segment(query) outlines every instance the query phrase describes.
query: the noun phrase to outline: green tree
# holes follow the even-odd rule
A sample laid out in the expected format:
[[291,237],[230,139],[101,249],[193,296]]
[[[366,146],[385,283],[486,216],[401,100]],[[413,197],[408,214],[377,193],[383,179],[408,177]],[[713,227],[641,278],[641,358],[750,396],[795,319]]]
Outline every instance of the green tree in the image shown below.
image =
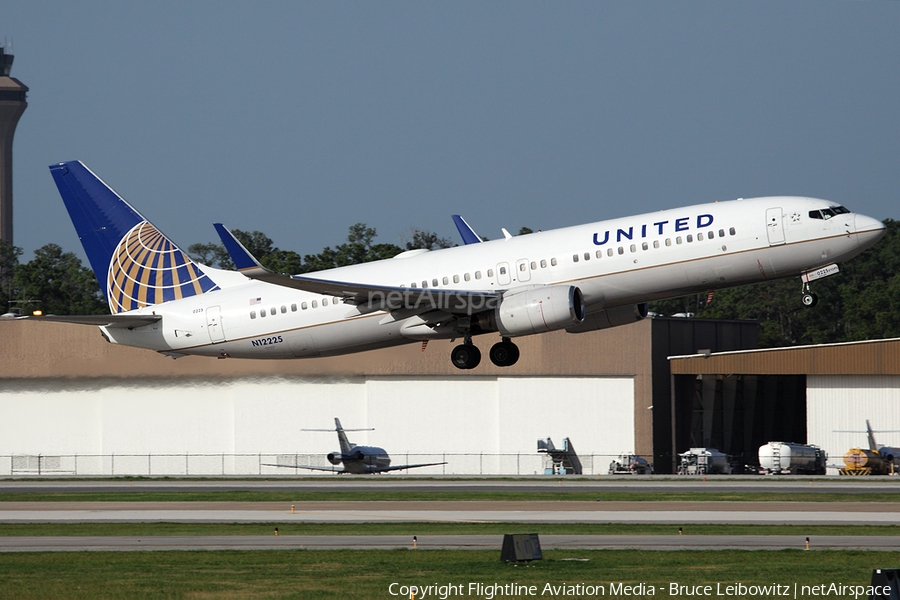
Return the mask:
[[0,240],[0,314],[5,313],[12,307],[10,301],[14,300],[13,289],[13,281],[14,271],[18,263],[18,258],[22,253],[22,249],[13,245],[6,240]]
[[454,244],[450,239],[439,237],[436,233],[424,230],[412,229],[412,239],[405,244],[406,250],[421,249],[425,249],[432,250],[452,247]]
[[25,304],[31,310],[41,310],[46,314],[74,315],[83,314],[108,314],[108,307],[93,272],[82,266],[80,259],[72,252],[63,252],[61,246],[50,243],[35,251],[35,257],[30,262],[18,265],[14,270],[13,285],[16,300]]

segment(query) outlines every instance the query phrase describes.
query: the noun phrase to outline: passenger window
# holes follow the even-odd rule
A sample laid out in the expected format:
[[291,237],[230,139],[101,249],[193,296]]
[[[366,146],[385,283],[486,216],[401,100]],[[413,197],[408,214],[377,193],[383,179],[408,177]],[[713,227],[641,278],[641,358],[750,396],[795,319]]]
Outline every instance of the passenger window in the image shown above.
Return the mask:
[[291,311],[293,312],[297,312],[298,308],[296,303],[295,303],[291,305]]
[[[459,277],[458,275],[454,275],[453,278],[453,282],[456,284],[460,283],[459,282]],[[505,270],[501,270],[501,274],[505,274]]]
[[729,234],[733,236],[736,235],[736,231],[734,227],[731,227],[729,230]]
[[287,307],[284,305],[282,305],[281,308],[281,313],[284,314],[287,312]]
[[328,305],[328,300],[327,298],[323,298],[322,301],[322,305],[323,307]]
[[677,236],[676,239],[676,244],[680,244],[679,245],[682,243],[682,239],[681,236]]
[[654,249],[658,249],[660,246],[659,240],[655,240],[653,243],[653,245]]
[[596,258],[602,258],[602,250],[597,250],[595,254]]
[[428,283],[427,280],[423,280],[422,283],[422,288],[425,289],[428,287]]
[[312,302],[312,308],[315,309],[318,307],[318,302],[319,301],[315,300],[313,301]]
[[481,271],[476,271],[475,274],[475,278],[476,280],[480,280],[482,277],[482,275]]
[[693,235],[691,234],[687,234],[686,239],[687,242],[689,243],[693,242]]
[[574,255],[573,256],[573,262],[576,263],[579,261],[579,258],[577,254],[576,254]]
[[620,247],[622,246],[618,247],[618,254],[622,255],[623,253],[624,255],[624,247]]
[[[708,239],[714,239],[715,236],[715,232],[711,230],[711,231],[708,232]],[[703,235],[701,234],[700,234],[698,235]]]
[[551,266],[557,266],[558,263],[556,258],[552,258],[551,261]]
[[301,304],[301,308],[302,310],[306,310],[308,309],[308,305],[307,302],[302,302]]
[[434,287],[438,287],[438,279],[436,278],[435,277],[432,281],[432,286]]
[[537,266],[536,262],[532,261],[530,266],[532,270],[536,270]]
[[487,275],[489,278],[493,277],[493,269],[488,269],[487,271]]
[[614,250],[611,248],[609,248],[607,253],[610,257],[614,256]]
[[645,251],[649,249],[649,246],[647,242],[643,242],[642,245],[642,250],[646,250]]
[[270,314],[274,316],[275,314],[276,316],[277,311],[275,307],[271,307],[270,310]]
[[702,241],[703,239],[703,233],[701,232],[697,234],[697,239],[698,241]]
[[410,289],[417,289],[417,285],[415,283],[411,283],[410,287],[412,288]]
[[722,229],[720,229],[718,233],[719,237],[725,237],[725,231]]
[[267,313],[265,309],[264,309],[260,311],[260,317],[262,318],[266,317]]
[[631,245],[630,246],[630,250],[632,253],[636,252],[636,246],[637,245],[633,244]]
[[445,276],[442,280],[444,286],[445,285],[449,285],[449,278]]
[[[507,271],[506,267],[500,267],[499,270],[499,274],[502,275],[506,275]],[[457,281],[458,281],[458,276],[454,276],[454,280]]]
[[668,247],[670,247],[672,244],[671,238],[667,238],[665,241],[665,245]]
[[585,252],[584,255],[584,259],[585,261],[590,260],[590,254],[589,252]]
[[251,311],[250,313],[250,317],[251,319],[255,319],[256,317],[256,311]]
[[464,276],[464,280],[468,282],[469,280],[470,282],[471,277],[469,273],[465,273]]

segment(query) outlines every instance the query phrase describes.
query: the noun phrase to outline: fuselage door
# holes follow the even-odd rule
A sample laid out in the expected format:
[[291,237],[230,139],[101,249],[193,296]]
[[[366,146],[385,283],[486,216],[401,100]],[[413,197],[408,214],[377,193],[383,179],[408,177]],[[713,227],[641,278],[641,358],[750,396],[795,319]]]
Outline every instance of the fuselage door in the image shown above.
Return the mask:
[[785,237],[783,223],[783,217],[782,208],[769,208],[766,212],[766,226],[768,239],[770,246],[785,244]]
[[499,263],[496,268],[496,272],[497,281],[499,285],[509,285],[511,282],[511,277],[508,263]]
[[516,263],[516,275],[519,282],[524,282],[530,280],[530,276],[529,261],[526,259],[519,259]]
[[213,306],[206,309],[207,328],[211,342],[216,343],[225,341],[224,330],[222,322],[221,311],[220,306]]

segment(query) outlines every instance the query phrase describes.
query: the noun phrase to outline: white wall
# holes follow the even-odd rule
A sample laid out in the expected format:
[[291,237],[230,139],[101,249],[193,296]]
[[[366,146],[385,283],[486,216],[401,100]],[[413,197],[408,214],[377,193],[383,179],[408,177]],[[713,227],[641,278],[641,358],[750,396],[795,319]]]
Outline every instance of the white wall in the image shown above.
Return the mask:
[[[336,416],[346,428],[376,428],[348,434],[353,443],[386,447],[396,463],[432,461],[435,454],[535,454],[537,439],[551,437],[558,448],[568,436],[579,455],[598,454],[614,455],[634,449],[633,378],[468,377],[375,377],[338,380],[277,377],[223,382],[209,380],[139,381],[124,385],[119,381],[58,380],[33,382],[20,380],[0,392],[0,456],[19,455],[278,454],[301,453],[321,455],[338,448],[335,433],[303,432],[302,428],[332,428]],[[482,456],[468,466],[456,465],[454,472],[471,469],[487,472],[508,472],[511,467],[495,457],[489,465]],[[185,459],[172,459],[177,470]],[[426,461],[416,455],[431,455]]]
[[[900,430],[900,376],[811,376],[807,378],[807,430],[809,443],[825,448],[829,457],[828,464],[841,466],[844,454],[852,448],[869,448],[865,431],[867,418],[875,430]],[[878,444],[900,447],[900,432],[894,433],[875,433]],[[859,433],[841,433],[834,430],[854,430]],[[830,474],[836,473],[836,469],[829,469]]]

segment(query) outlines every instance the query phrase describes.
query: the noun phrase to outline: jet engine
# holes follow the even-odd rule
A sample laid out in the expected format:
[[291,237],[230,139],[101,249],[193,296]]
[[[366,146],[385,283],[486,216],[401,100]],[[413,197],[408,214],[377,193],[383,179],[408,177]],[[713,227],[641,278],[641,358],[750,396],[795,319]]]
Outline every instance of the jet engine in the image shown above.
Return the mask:
[[575,286],[556,285],[530,288],[519,291],[514,290],[503,295],[501,302],[492,315],[496,328],[505,338],[547,332],[577,325],[583,321],[585,313],[582,292]]
[[566,331],[570,333],[581,333],[629,324],[644,319],[648,313],[648,306],[645,302],[641,304],[621,306],[603,310],[598,312],[588,314],[581,323],[570,327],[566,327]]
[[340,452],[330,452],[326,457],[329,462],[333,465],[337,465],[341,464],[343,458]]

